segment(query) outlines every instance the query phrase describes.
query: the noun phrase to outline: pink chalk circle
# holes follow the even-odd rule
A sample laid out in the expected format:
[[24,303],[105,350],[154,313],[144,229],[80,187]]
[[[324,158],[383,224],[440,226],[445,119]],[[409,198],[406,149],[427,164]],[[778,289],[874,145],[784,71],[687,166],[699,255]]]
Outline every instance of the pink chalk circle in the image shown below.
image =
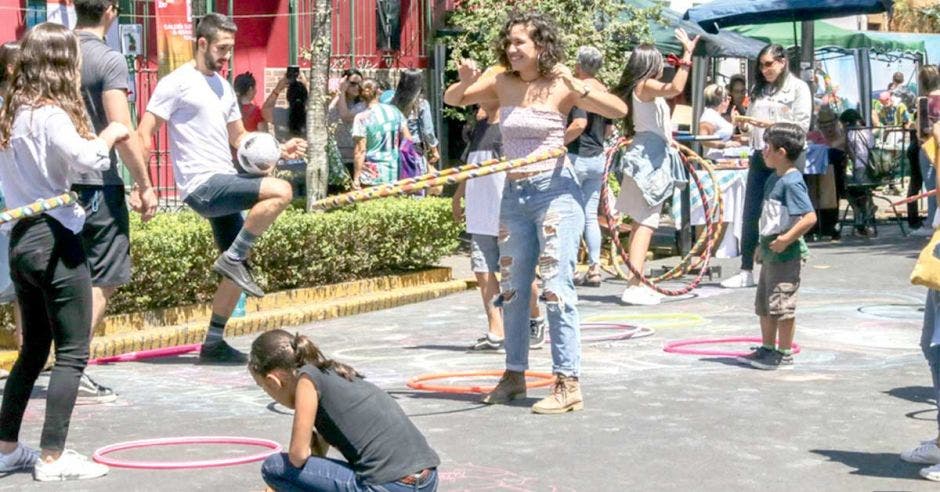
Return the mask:
[[[119,443],[103,447],[95,451],[93,455],[94,461],[113,467],[124,468],[158,470],[185,469],[196,469],[222,467],[238,465],[260,461],[272,454],[280,452],[282,448],[278,443],[264,439],[242,437],[220,436],[196,436],[194,437],[182,437],[149,439]],[[122,460],[106,456],[115,452],[148,447],[189,445],[194,444],[236,445],[247,446],[255,446],[267,449],[255,454],[223,459],[188,461],[173,461],[167,462]]]
[[132,352],[114,356],[103,357],[89,360],[88,365],[97,365],[121,362],[133,362],[153,358],[166,357],[185,354],[200,350],[202,344],[191,344],[185,345]]
[[[670,353],[689,355],[723,356],[734,357],[749,355],[749,351],[710,350],[691,348],[686,348],[692,346],[721,344],[744,343],[755,343],[759,344],[762,342],[761,338],[753,337],[729,337],[731,338],[697,339],[679,340],[666,343],[663,350]],[[800,353],[801,347],[797,344],[793,342],[792,349],[792,354]]]

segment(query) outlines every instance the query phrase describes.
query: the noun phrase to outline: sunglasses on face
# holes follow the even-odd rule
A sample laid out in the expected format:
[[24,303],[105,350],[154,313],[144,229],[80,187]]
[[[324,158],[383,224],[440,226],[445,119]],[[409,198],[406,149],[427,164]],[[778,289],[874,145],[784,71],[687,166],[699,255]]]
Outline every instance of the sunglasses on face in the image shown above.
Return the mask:
[[111,7],[114,11],[116,15],[120,15],[121,9],[120,5],[116,3],[112,3],[111,6]]
[[761,62],[761,68],[764,69],[770,68],[776,63],[780,60],[778,59],[773,59],[775,60],[765,61]]
[[348,84],[351,87],[356,87],[360,86],[360,82],[349,81]]

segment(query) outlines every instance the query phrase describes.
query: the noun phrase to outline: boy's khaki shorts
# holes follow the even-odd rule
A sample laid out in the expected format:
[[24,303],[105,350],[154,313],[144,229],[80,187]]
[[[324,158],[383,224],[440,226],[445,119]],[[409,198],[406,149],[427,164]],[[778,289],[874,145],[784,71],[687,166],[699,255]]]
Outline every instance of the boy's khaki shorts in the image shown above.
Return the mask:
[[767,316],[780,320],[794,319],[797,299],[797,293],[800,283],[800,273],[802,260],[798,258],[793,260],[784,262],[766,262],[762,264],[755,300],[755,311],[758,316]]

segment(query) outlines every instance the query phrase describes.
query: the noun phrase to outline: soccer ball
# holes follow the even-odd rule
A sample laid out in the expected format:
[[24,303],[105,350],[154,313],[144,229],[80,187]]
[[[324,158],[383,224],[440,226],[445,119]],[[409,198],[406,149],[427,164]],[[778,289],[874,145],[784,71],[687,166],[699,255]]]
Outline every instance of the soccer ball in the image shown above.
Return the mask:
[[281,156],[281,149],[276,139],[271,134],[260,132],[250,132],[242,138],[237,151],[237,159],[244,171],[252,175],[263,176],[269,175],[275,167]]

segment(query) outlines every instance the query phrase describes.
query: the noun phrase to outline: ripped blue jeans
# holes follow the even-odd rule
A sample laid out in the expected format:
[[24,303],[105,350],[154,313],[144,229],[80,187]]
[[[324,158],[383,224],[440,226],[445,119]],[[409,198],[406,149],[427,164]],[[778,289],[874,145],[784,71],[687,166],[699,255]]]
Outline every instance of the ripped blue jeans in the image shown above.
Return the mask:
[[531,294],[531,285],[537,266],[542,280],[542,296],[546,304],[554,372],[570,376],[578,376],[580,369],[580,330],[574,276],[579,244],[585,221],[581,189],[577,179],[569,166],[524,179],[506,182],[501,203],[499,243],[500,257],[501,293],[495,304],[503,309],[505,337],[506,368],[511,371],[524,371],[528,369],[529,333],[529,301]]

